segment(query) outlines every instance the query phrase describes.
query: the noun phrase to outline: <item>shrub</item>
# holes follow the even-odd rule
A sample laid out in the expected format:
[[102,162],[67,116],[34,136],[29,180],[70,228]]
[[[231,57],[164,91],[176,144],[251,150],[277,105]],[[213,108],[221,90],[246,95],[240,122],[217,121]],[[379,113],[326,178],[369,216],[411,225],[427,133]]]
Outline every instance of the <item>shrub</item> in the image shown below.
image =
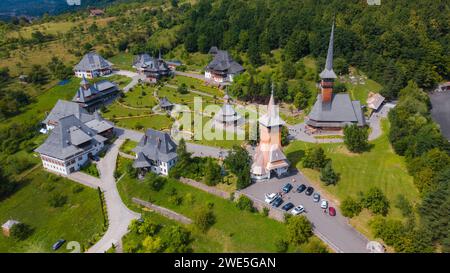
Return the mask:
[[367,193],[364,196],[361,201],[361,205],[365,208],[369,209],[372,213],[377,214],[383,215],[383,216],[387,215],[389,208],[389,202],[386,197],[383,193],[379,188],[374,187],[370,189],[369,189]]
[[236,206],[241,210],[245,210],[251,212],[253,212],[254,211],[253,202],[251,199],[246,196],[242,195],[241,195],[237,201]]
[[266,207],[265,206],[262,210],[262,212],[261,212],[263,216],[267,217],[268,216],[269,216],[270,209]]
[[325,167],[329,160],[326,156],[324,150],[320,147],[312,147],[307,150],[305,156],[303,160],[303,165],[305,168],[309,168],[318,170]]
[[21,240],[20,241],[27,239],[33,232],[33,229],[28,225],[23,223],[16,223],[11,229],[11,236],[17,240]]
[[331,161],[329,161],[325,166],[324,168],[321,168],[320,175],[320,180],[324,182],[326,186],[330,185],[334,185],[338,182],[339,178],[339,174],[337,174],[334,170],[332,166]]
[[341,206],[341,210],[342,214],[346,217],[350,217],[351,218],[358,215],[362,211],[361,204],[355,200],[351,197],[347,197],[342,201]]
[[358,125],[355,124],[348,126],[347,125],[344,129],[344,142],[350,152],[360,153],[368,149],[368,130],[366,127],[362,128],[358,127]]
[[84,189],[84,187],[80,185],[74,185],[72,188],[72,193],[76,194],[82,192]]
[[289,242],[295,245],[299,245],[308,242],[309,238],[313,235],[312,230],[312,226],[310,222],[304,216],[300,216],[298,217],[290,217],[286,223],[287,229],[287,237]]
[[60,193],[55,193],[51,195],[48,201],[50,206],[56,208],[64,206],[67,202],[68,198],[67,196]]
[[404,196],[399,194],[400,195],[397,195],[395,207],[401,210],[403,216],[407,217],[412,215],[413,209],[413,208],[410,202]]
[[275,251],[278,253],[283,253],[287,252],[289,244],[286,240],[282,239],[277,239],[275,242]]
[[193,222],[194,224],[200,231],[205,232],[215,223],[215,217],[211,209],[203,207],[198,207],[194,213]]
[[156,175],[152,173],[148,173],[146,176],[146,182],[150,184],[151,189],[158,192],[159,191],[163,188],[166,182],[166,179],[162,177]]

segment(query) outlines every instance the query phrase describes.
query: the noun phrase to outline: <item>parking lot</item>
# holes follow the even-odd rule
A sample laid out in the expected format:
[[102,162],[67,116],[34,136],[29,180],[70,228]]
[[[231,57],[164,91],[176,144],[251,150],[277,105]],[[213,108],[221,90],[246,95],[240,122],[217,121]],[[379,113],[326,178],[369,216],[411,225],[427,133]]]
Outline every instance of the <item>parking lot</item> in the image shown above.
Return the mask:
[[257,182],[241,191],[251,198],[260,202],[264,202],[266,193],[282,192],[282,187],[287,183],[292,183],[293,189],[288,193],[282,195],[283,203],[277,208],[271,208],[281,211],[282,206],[289,202],[293,203],[295,206],[302,205],[305,209],[304,215],[308,218],[313,225],[315,234],[330,245],[335,251],[348,253],[357,252],[370,252],[365,248],[368,241],[365,237],[348,224],[347,218],[343,217],[331,201],[329,200],[329,205],[336,208],[336,216],[329,216],[320,206],[320,202],[314,202],[312,196],[307,196],[305,192],[299,193],[295,191],[300,184],[304,184],[310,186],[305,177],[300,173],[294,173],[282,179],[275,178],[265,181]]

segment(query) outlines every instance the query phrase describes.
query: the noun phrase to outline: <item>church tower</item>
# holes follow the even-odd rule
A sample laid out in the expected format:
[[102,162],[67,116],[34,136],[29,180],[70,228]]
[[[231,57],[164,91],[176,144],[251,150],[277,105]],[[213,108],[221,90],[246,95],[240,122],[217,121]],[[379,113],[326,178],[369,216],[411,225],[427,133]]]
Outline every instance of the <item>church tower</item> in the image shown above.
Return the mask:
[[329,43],[326,61],[325,68],[320,74],[321,81],[320,85],[321,91],[322,103],[330,103],[332,99],[333,93],[333,87],[334,81],[337,77],[333,69],[333,57],[334,35],[334,21],[333,23]]
[[277,106],[275,105],[273,93],[273,84],[272,86],[272,91],[268,106],[267,107],[267,113],[259,119],[260,137],[260,142],[256,148],[256,152],[253,159],[253,163],[251,169],[252,178],[258,180],[271,178],[272,174],[279,176],[287,172],[289,165],[289,163],[282,151],[281,140],[281,132],[282,128],[285,123],[279,116],[279,111]]

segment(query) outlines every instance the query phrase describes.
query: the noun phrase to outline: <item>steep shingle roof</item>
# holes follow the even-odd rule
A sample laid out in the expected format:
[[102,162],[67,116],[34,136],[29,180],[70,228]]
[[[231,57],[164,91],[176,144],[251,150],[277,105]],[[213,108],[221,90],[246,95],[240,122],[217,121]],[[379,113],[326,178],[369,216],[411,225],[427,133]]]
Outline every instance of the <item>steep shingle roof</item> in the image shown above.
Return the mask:
[[85,123],[95,118],[78,104],[74,102],[71,102],[63,100],[58,100],[57,102],[51,111],[47,116],[43,122],[44,124],[52,123],[56,123],[60,119],[68,116],[73,115],[77,118],[82,122]]
[[[35,150],[37,152],[52,157],[64,160],[84,151],[90,149],[94,145],[100,142],[103,142],[107,139],[99,135],[93,130],[88,127],[73,115],[61,118],[44,143]],[[89,140],[91,142],[87,145],[78,146],[87,143]]]
[[309,115],[309,119],[313,121],[324,122],[352,123],[357,123],[361,125],[365,125],[365,119],[363,115],[359,101],[352,101],[348,93],[341,93],[333,95],[331,102],[327,103],[323,103],[321,94],[318,95],[315,103]]
[[227,51],[221,50],[217,50],[212,61],[208,64],[206,68],[212,70],[218,71],[230,74],[234,74],[242,72],[244,69],[240,64],[233,60]]
[[171,139],[170,135],[164,132],[158,131],[151,129],[147,129],[146,133],[141,139],[137,146],[133,151],[137,154],[142,153],[149,160],[155,161],[160,160],[166,162],[177,157],[176,150],[177,146],[175,142]]
[[113,64],[94,52],[90,52],[85,55],[82,59],[74,68],[75,70],[88,71],[104,69],[111,68]]

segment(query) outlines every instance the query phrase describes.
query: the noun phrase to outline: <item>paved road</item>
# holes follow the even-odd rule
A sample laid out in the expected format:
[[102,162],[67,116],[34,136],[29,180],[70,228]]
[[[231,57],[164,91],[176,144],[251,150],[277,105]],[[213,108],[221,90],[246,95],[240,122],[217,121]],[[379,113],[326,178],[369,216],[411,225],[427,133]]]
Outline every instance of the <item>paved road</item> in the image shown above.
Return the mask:
[[[292,202],[296,206],[300,204],[304,206],[306,211],[305,215],[310,220],[313,225],[315,234],[325,242],[337,252],[352,253],[365,253],[370,252],[365,248],[369,240],[348,224],[347,219],[341,215],[338,210],[336,216],[332,217],[324,213],[319,204],[313,202],[312,197],[306,196],[304,192],[300,194],[295,192],[295,188],[302,183],[308,185],[306,178],[300,173],[295,173],[290,176],[282,179],[274,178],[269,181],[257,182],[242,191],[244,193],[254,199],[264,202],[264,193],[280,192],[282,187],[285,183],[290,182],[295,187],[292,191],[283,197],[284,202],[280,207],[288,202]],[[295,178],[295,182],[291,181]],[[335,206],[330,202],[331,206]]]
[[132,220],[140,218],[140,214],[134,212],[128,209],[122,201],[116,186],[116,182],[113,174],[114,174],[115,167],[120,145],[125,141],[122,139],[118,139],[109,149],[104,158],[98,163],[98,167],[101,177],[100,179],[102,184],[101,188],[104,193],[106,202],[109,221],[109,226],[107,231],[99,241],[86,252],[91,253],[102,253],[111,248],[113,242],[121,242],[121,238],[128,232],[128,227]]
[[[228,153],[228,150],[214,147],[186,142],[187,152],[193,153],[194,156],[203,157],[208,157],[206,156],[217,158],[226,157]],[[138,142],[140,141],[144,134],[140,132],[128,129],[115,127],[115,132],[119,139],[129,139]]]
[[434,92],[429,95],[431,100],[432,105],[431,114],[432,118],[439,124],[443,135],[450,141],[450,91],[446,91],[444,92]]
[[143,80],[142,81],[146,78],[144,76],[134,72],[126,70],[119,70],[112,73],[115,74],[125,76],[131,78],[132,80],[128,85],[123,88],[123,90],[125,93],[129,91],[132,88],[139,83],[139,80]]
[[198,79],[203,80],[205,80],[204,74],[192,73],[189,72],[175,71],[175,75],[177,75],[189,77]]

